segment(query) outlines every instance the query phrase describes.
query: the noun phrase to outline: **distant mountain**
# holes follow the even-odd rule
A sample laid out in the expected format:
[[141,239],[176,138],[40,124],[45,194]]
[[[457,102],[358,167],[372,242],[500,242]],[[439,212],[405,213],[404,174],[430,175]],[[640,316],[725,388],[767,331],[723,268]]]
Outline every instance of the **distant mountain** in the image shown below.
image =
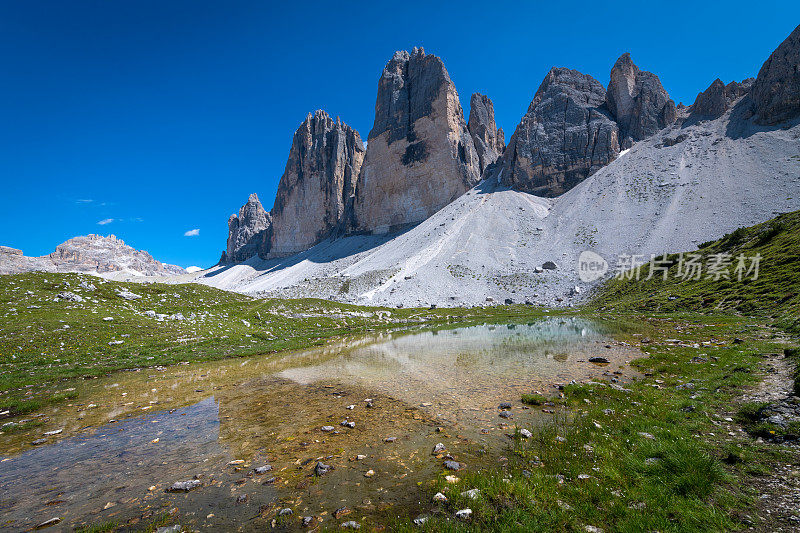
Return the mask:
[[74,237],[57,246],[54,252],[46,256],[38,257],[24,256],[21,250],[0,246],[0,274],[9,274],[34,271],[61,272],[82,272],[103,274],[118,273],[145,276],[183,274],[187,272],[181,267],[162,263],[154,259],[148,252],[135,249],[113,235],[105,236],[90,234],[91,235]]
[[[675,106],[656,75],[639,69],[625,53],[614,64],[608,89],[581,72],[556,67],[549,72],[504,151],[501,132],[494,130],[493,107],[480,96],[473,98],[472,126],[466,130],[454,88],[439,59],[420,52],[395,54],[380,78],[375,122],[355,186],[352,218],[346,214],[351,204],[343,198],[345,214],[337,232],[321,233],[295,249],[310,248],[286,259],[259,252],[269,214],[253,205],[241,212],[243,236],[253,235],[255,245],[242,240],[241,255],[219,268],[206,271],[196,280],[218,287],[267,296],[322,297],[358,303],[398,305],[471,305],[502,301],[566,304],[591,288],[591,282],[581,282],[575,266],[580,252],[590,250],[607,258],[612,273],[620,254],[645,256],[686,250],[743,226],[758,224],[780,213],[800,209],[800,26],[764,62],[756,79],[726,83],[716,79],[690,106]],[[319,213],[306,213],[303,193],[290,194],[293,217],[314,219]],[[477,168],[483,180],[465,194],[458,192],[475,182]],[[342,151],[321,151],[336,162]],[[318,179],[323,190],[334,182]]]
[[386,234],[420,223],[467,191],[479,181],[483,170],[498,158],[504,148],[503,132],[496,127],[492,101],[480,93],[472,96],[469,123],[465,120],[456,89],[441,59],[416,47],[412,52],[397,51],[386,65],[378,82],[374,122],[366,147],[357,132],[339,119],[333,120],[324,110],[309,114],[294,134],[284,174],[281,178],[272,210],[267,213],[254,193],[236,215],[229,217],[229,238],[221,264],[240,263],[253,257],[270,258],[284,257],[307,250],[325,239],[360,233]]

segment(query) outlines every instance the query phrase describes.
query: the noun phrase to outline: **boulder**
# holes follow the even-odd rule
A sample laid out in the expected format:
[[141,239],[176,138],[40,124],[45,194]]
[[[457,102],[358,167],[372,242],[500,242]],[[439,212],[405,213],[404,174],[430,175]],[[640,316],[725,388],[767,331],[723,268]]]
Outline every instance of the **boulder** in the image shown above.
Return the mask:
[[516,189],[544,196],[557,196],[575,186],[596,171],[614,160],[619,153],[618,128],[605,108],[605,88],[591,76],[567,68],[553,68],[546,76],[536,93],[525,115],[513,134],[498,166],[503,183]]
[[270,214],[265,211],[256,194],[254,193],[249,196],[247,203],[241,207],[238,214],[231,215],[228,221],[229,230],[226,251],[223,255],[223,261],[232,263],[244,261],[254,256],[266,257],[269,251],[272,231],[272,219]]
[[481,175],[488,166],[496,161],[503,152],[505,148],[504,132],[496,126],[492,101],[486,96],[475,92],[471,98],[469,119],[467,125],[475,147],[479,160]]
[[465,121],[456,89],[440,58],[426,54],[422,48],[416,48],[412,52],[398,51],[387,64],[379,81],[374,124],[369,136],[365,158],[359,178],[351,231],[383,233],[422,221],[471,188],[480,178],[480,163]]
[[751,92],[757,123],[764,125],[773,125],[797,117],[800,113],[800,24],[777,48],[763,64],[753,85]]
[[274,205],[271,211],[272,221],[271,245],[269,251],[270,257],[287,256],[307,249],[331,236],[344,231],[347,216],[351,209],[356,183],[366,150],[358,133],[338,118],[334,121],[325,111],[319,110],[313,114],[309,113],[294,135],[284,173],[280,180]]
[[646,138],[667,126],[675,122],[677,115],[676,106],[664,89],[658,77],[653,73],[640,70],[632,61],[629,53],[625,53],[617,60],[610,73],[610,81],[606,95],[606,101],[608,109],[619,125],[622,149],[629,148],[632,143]]

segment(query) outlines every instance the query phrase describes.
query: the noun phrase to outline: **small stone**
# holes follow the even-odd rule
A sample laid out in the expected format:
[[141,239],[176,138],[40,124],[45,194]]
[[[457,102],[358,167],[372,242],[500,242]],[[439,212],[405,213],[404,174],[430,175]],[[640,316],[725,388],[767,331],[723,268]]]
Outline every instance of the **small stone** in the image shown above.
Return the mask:
[[498,415],[499,417],[508,419],[513,417],[512,413],[508,411],[500,411]]
[[365,477],[370,478],[374,476],[375,474],[374,470],[370,469],[364,475]]
[[302,523],[303,527],[310,527],[314,520],[314,517],[310,516],[306,516],[302,518]]
[[322,426],[321,429],[321,431],[326,432],[330,432],[334,430],[336,428],[333,426]]
[[647,439],[654,440],[655,440],[655,438],[652,434],[645,432],[641,432],[637,433],[642,437]]
[[54,517],[41,523],[37,525],[34,529],[42,529],[58,524],[61,520],[62,519],[58,517]]
[[599,364],[606,364],[610,362],[607,358],[599,356],[593,356],[588,359],[589,362]]
[[445,444],[441,443],[437,443],[434,447],[432,451],[432,455],[436,455],[446,450]]
[[386,443],[392,443],[396,442],[397,438],[395,437],[388,437],[384,439],[385,444]]
[[237,504],[246,503],[248,499],[248,498],[247,494],[242,494],[237,497]]
[[337,509],[333,512],[333,514],[334,518],[338,519],[344,516],[348,515],[353,511],[347,507],[341,507]]
[[358,522],[351,520],[341,524],[341,528],[346,529],[359,529],[362,527],[361,526]]
[[478,489],[471,489],[461,493],[461,497],[466,497],[472,499],[476,499],[480,494],[480,490]]
[[454,516],[459,519],[466,520],[470,519],[472,514],[472,510],[468,508],[457,511]]
[[315,466],[314,472],[316,476],[321,476],[333,470],[333,466],[327,465],[319,461],[318,461]]
[[524,428],[523,428],[519,430],[519,435],[523,438],[530,438],[532,437],[532,433],[528,430]]
[[504,402],[499,404],[498,408],[502,410],[507,410],[512,408],[512,404],[508,402]]
[[454,484],[458,483],[461,479],[456,476],[453,475],[444,476],[447,483]]
[[448,460],[444,461],[444,467],[449,470],[456,471],[457,471],[463,468],[462,464],[456,461],[451,460]]
[[279,511],[278,516],[289,516],[293,515],[293,510],[290,508],[284,508]]
[[257,474],[264,474],[272,470],[272,466],[270,465],[263,465],[265,466],[258,467],[253,471]]
[[423,525],[428,521],[429,517],[418,517],[413,520],[414,525],[418,526],[422,526]]
[[199,487],[201,485],[201,481],[192,479],[194,480],[182,481],[173,483],[170,487],[166,489],[166,492],[188,492],[194,489]]
[[171,526],[165,526],[159,527],[156,529],[156,533],[179,533],[182,531],[182,527],[179,523]]
[[442,493],[441,492],[437,492],[433,497],[433,501],[436,502],[447,502],[448,498]]

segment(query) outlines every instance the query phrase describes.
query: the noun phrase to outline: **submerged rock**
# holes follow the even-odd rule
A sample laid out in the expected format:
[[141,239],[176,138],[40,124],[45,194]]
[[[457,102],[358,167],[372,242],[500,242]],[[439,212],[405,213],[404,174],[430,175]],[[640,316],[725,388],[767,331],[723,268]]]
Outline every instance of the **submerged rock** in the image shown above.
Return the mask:
[[173,483],[170,487],[166,489],[166,492],[188,492],[201,486],[201,480],[187,480]]
[[327,465],[319,461],[315,464],[314,473],[317,476],[321,476],[329,472],[334,469],[333,466]]

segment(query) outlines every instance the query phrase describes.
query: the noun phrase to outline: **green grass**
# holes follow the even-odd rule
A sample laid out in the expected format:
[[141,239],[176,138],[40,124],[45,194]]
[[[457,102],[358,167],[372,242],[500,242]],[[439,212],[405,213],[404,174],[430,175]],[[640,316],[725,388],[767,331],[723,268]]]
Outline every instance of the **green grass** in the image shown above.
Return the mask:
[[522,394],[521,401],[526,404],[535,406],[539,406],[545,403],[547,400],[545,397],[539,394]]
[[[677,277],[681,255],[668,255],[668,277],[650,276],[653,262],[639,268],[638,279],[613,279],[606,283],[586,309],[612,318],[651,322],[658,332],[640,346],[649,356],[634,362],[644,377],[621,388],[609,384],[574,384],[564,387],[567,410],[527,440],[517,437],[513,458],[506,469],[464,473],[457,485],[448,484],[442,475],[429,489],[430,496],[441,490],[450,500],[432,509],[432,517],[424,526],[425,531],[587,531],[587,526],[609,531],[724,531],[748,527],[753,522],[747,513],[756,514],[756,495],[749,488],[759,476],[770,475],[781,452],[723,428],[732,417],[753,437],[800,438],[800,423],[784,428],[762,421],[767,403],[737,403],[743,391],[758,384],[760,359],[766,354],[778,355],[785,348],[782,342],[772,341],[769,326],[800,334],[800,212],[793,212],[751,228],[741,228],[719,240],[702,244],[697,252],[704,267],[715,254],[728,254],[732,259],[731,278],[684,280]],[[734,270],[738,255],[762,255],[758,278],[738,280]],[[465,523],[454,518],[454,512],[471,507],[474,516]],[[538,395],[523,395],[523,402],[538,406],[545,400]],[[480,489],[480,496],[473,500],[461,493],[472,488]],[[409,521],[398,521],[398,530],[415,530]],[[787,348],[786,356],[797,360],[798,348]],[[795,394],[800,393],[800,369],[795,375]]]
[[[564,388],[568,414],[557,416],[528,440],[517,438],[509,466],[504,470],[457,473],[461,480],[455,486],[446,482],[443,475],[427,490],[430,496],[442,490],[450,500],[435,507],[425,531],[468,531],[495,530],[520,531],[586,531],[585,526],[595,526],[607,531],[724,531],[741,526],[736,513],[752,500],[745,488],[749,478],[764,474],[763,457],[758,457],[752,441],[728,437],[719,425],[741,391],[759,381],[757,371],[762,353],[779,350],[780,344],[758,338],[759,329],[749,328],[744,320],[733,318],[712,325],[695,322],[685,340],[700,343],[716,340],[700,348],[682,347],[663,341],[673,335],[675,327],[686,325],[682,320],[639,316],[655,324],[658,332],[651,342],[642,346],[650,357],[633,362],[646,377],[618,389],[609,383],[572,385]],[[474,517],[467,524],[452,518],[457,510],[469,507]],[[476,501],[460,494],[470,489],[479,488],[480,496]],[[401,521],[396,526],[401,530],[414,530],[415,526]],[[732,343],[734,336],[746,340],[741,344]],[[706,355],[703,360],[696,359],[700,352]]]
[[[798,438],[800,429],[796,424],[783,429],[763,421],[764,404],[739,402],[742,392],[758,384],[764,355],[784,353],[795,361],[800,351],[787,347],[771,326],[800,334],[800,211],[750,228],[743,228],[698,248],[704,262],[715,253],[762,255],[758,280],[681,280],[676,277],[679,255],[672,255],[668,278],[645,279],[653,265],[641,267],[641,280],[610,280],[582,313],[651,327],[647,340],[622,331],[622,337],[642,349],[648,357],[632,362],[642,376],[623,386],[608,382],[566,385],[558,414],[528,439],[515,436],[507,466],[487,470],[458,472],[459,482],[450,484],[443,474],[423,488],[425,499],[440,491],[450,498],[445,504],[430,504],[430,520],[420,529],[407,518],[394,519],[393,529],[413,531],[586,531],[589,525],[608,531],[723,531],[747,527],[758,500],[750,487],[759,476],[770,475],[783,452],[739,433],[728,435],[729,416],[752,436]],[[64,388],[73,379],[88,378],[123,369],[259,354],[326,343],[328,339],[382,329],[437,328],[488,321],[504,322],[537,315],[539,311],[522,305],[482,309],[387,309],[359,307],[319,300],[258,300],[197,285],[119,284],[75,274],[27,274],[0,278],[0,406],[15,414],[29,413],[74,394]],[[151,309],[159,313],[196,315],[192,321],[157,321],[142,314]],[[54,302],[54,295],[70,289],[88,298],[84,303]],[[121,286],[143,296],[140,300],[124,301],[115,293]],[[474,514],[466,523],[453,518],[455,511],[468,507]],[[527,393],[521,400],[531,405],[545,404],[546,397]],[[98,285],[94,293],[75,289],[84,278]],[[476,487],[481,494],[474,500],[460,494]],[[795,374],[795,391],[800,391],[800,374]],[[111,340],[124,340],[124,344],[109,346]]]
[[[0,410],[16,415],[32,413],[48,403],[75,398],[68,392],[70,380],[91,378],[122,370],[272,353],[324,344],[331,339],[362,334],[370,331],[444,327],[488,321],[506,321],[541,315],[541,311],[530,306],[501,306],[483,309],[404,309],[363,307],[315,299],[257,299],[196,284],[171,285],[106,282],[93,276],[76,274],[30,273],[20,275],[0,276]],[[68,290],[84,298],[83,302],[56,300],[57,295]],[[117,294],[123,288],[140,296],[139,300],[125,300]],[[168,316],[161,320],[144,315],[148,310]],[[96,286],[94,291],[80,288],[82,281]],[[187,319],[181,320],[169,318],[179,313]]]
[[[604,286],[592,304],[593,309],[622,311],[675,312],[679,311],[708,312],[721,311],[769,318],[776,325],[794,333],[800,333],[800,230],[800,210],[781,215],[767,222],[748,228],[740,228],[719,240],[703,244],[695,253],[701,255],[704,269],[701,280],[683,280],[677,276],[680,256],[676,254],[668,255],[670,265],[666,282],[652,262],[640,267],[640,281],[613,279]],[[731,254],[730,279],[709,279],[704,268],[712,254]],[[754,280],[745,275],[740,282],[734,272],[739,254],[749,257],[761,254],[758,278]],[[654,276],[646,281],[652,269]]]

